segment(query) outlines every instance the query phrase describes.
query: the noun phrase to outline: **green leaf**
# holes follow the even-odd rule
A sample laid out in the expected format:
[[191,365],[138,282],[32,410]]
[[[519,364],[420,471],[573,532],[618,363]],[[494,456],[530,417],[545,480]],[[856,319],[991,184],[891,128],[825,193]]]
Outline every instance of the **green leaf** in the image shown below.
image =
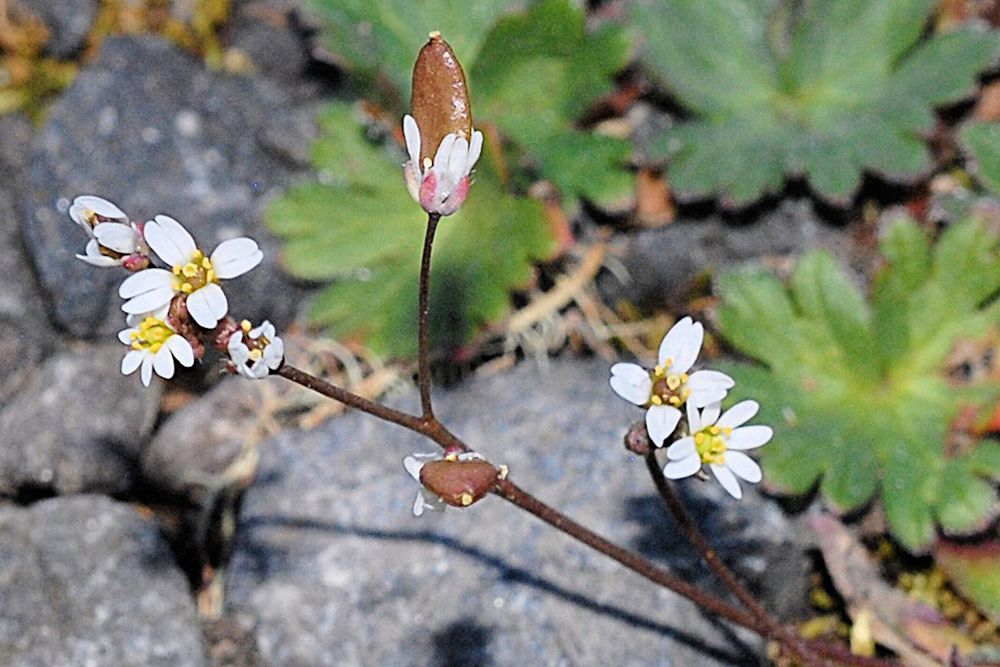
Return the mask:
[[956,585],[961,592],[975,602],[981,610],[995,622],[1000,623],[1000,542],[993,540],[977,543],[966,543],[950,542],[941,540],[935,545],[934,554],[935,560]]
[[906,183],[923,175],[930,166],[923,138],[934,125],[933,107],[955,101],[974,90],[977,73],[989,65],[1000,44],[996,33],[964,29],[920,41],[934,0],[813,0],[792,11],[781,0],[636,0],[631,15],[642,36],[644,62],[696,117],[685,125],[667,130],[661,155],[669,158],[669,177],[680,198],[721,195],[724,204],[747,204],[764,192],[776,190],[785,175],[805,175],[819,194],[833,202],[846,203],[853,196],[866,169]]
[[[334,103],[325,113],[321,123],[327,132],[315,148],[316,167],[330,176],[328,184],[306,183],[295,187],[266,210],[269,227],[286,241],[284,263],[293,276],[317,280],[336,279],[313,304],[313,321],[326,327],[336,337],[363,341],[383,356],[408,356],[415,352],[417,281],[426,216],[408,195],[402,179],[401,158],[367,142],[350,106]],[[525,285],[533,277],[533,262],[548,258],[557,247],[540,202],[505,193],[490,167],[489,157],[484,155],[468,200],[458,213],[441,221],[435,241],[431,299],[431,339],[436,348],[453,349],[468,342],[481,327],[502,317],[509,308],[509,290]]]
[[765,365],[736,364],[725,369],[736,381],[733,396],[753,398],[761,403],[761,421],[774,427],[774,441],[761,450],[766,483],[784,492],[802,493],[817,486],[826,503],[840,512],[853,511],[880,495],[892,533],[910,550],[923,551],[931,544],[937,522],[948,531],[965,533],[981,528],[993,515],[998,492],[986,479],[1000,473],[1000,448],[985,442],[954,460],[946,447],[950,426],[961,408],[983,409],[996,403],[1000,385],[994,378],[970,387],[955,387],[946,375],[945,362],[959,340],[984,335],[1000,324],[1000,309],[992,299],[1000,289],[1000,256],[995,235],[976,219],[965,219],[945,231],[935,246],[913,221],[898,220],[889,227],[881,245],[887,261],[875,283],[871,306],[828,254],[816,252],[801,259],[787,288],[761,269],[745,268],[725,274],[719,281],[721,334],[738,350]]
[[440,31],[460,56],[466,67],[473,62],[486,35],[498,18],[521,6],[520,0],[482,0],[472,3],[465,0],[309,0],[308,8],[323,24],[321,35],[324,46],[349,68],[370,93],[375,93],[380,100],[398,108],[409,102],[412,66],[430,31]]
[[971,155],[974,160],[974,173],[980,182],[995,193],[1000,191],[1000,123],[990,122],[974,122],[964,125],[959,134],[960,142]]

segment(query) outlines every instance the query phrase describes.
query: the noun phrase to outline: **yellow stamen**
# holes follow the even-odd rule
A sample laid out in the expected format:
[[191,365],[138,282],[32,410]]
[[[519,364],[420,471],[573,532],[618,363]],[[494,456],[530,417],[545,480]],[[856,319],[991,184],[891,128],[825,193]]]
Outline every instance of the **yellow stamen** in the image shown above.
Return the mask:
[[461,493],[460,500],[462,506],[468,506],[472,504],[473,500],[472,495],[467,492]]
[[653,395],[652,397],[651,395],[650,402],[654,405],[662,405],[663,401],[661,397],[657,395]]

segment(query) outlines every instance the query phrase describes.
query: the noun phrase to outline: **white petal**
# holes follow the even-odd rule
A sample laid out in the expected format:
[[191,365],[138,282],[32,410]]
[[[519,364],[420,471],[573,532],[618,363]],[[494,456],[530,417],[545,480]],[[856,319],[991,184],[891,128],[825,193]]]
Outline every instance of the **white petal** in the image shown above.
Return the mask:
[[217,276],[222,279],[228,279],[236,277],[251,270],[261,262],[263,255],[256,242],[245,237],[228,240],[219,245],[212,254],[210,259]]
[[683,353],[690,335],[690,331],[693,326],[693,320],[689,317],[685,317],[674,324],[664,337],[660,345],[658,355],[658,363],[663,364],[669,359],[672,363],[670,370],[673,372],[685,372],[677,370],[678,366],[677,360]]
[[646,417],[646,425],[648,434],[651,440],[657,447],[661,447],[666,438],[672,434],[676,427],[683,413],[675,407],[663,405],[653,405],[647,410]]
[[115,266],[120,266],[121,260],[115,259],[111,257],[101,254],[96,240],[92,239],[88,242],[85,255],[77,254],[75,257],[93,266],[104,268]]
[[719,418],[721,411],[721,402],[715,402],[705,406],[700,415],[701,429],[715,424]]
[[418,126],[414,118],[408,114],[403,117],[403,132],[408,154],[411,162],[419,166],[421,146],[421,139]]
[[722,400],[726,395],[729,389],[733,387],[735,383],[730,377],[720,372],[708,370],[700,370],[690,375],[687,384],[692,393],[688,400],[693,401],[696,407],[703,407],[711,403]]
[[284,356],[284,350],[283,341],[279,338],[275,338],[270,345],[265,348],[263,355],[263,361],[270,370],[275,370],[279,367]]
[[687,401],[685,405],[688,422],[688,431],[691,433],[695,433],[699,431],[703,428],[703,424],[700,411],[691,401]]
[[403,459],[404,467],[411,477],[418,482],[420,481],[419,474],[425,462],[414,456],[408,456]]
[[415,517],[420,517],[424,513],[425,505],[422,491],[418,490],[414,501],[412,507],[412,512]]
[[742,499],[742,492],[739,484],[733,472],[727,467],[723,465],[712,464],[710,467],[716,478],[723,487],[730,495],[736,499]]
[[696,445],[693,437],[687,436],[676,441],[667,448],[667,456],[669,460],[678,460],[689,457],[693,454],[696,455]]
[[749,482],[756,483],[761,481],[762,477],[760,466],[747,455],[737,451],[727,451],[725,455],[725,466],[729,468],[735,475]]
[[174,373],[174,360],[170,350],[165,344],[153,357],[153,367],[157,374],[165,379],[169,379],[173,377]]
[[773,431],[770,427],[761,425],[753,425],[734,429],[730,437],[727,442],[727,448],[735,450],[745,450],[759,447],[770,441],[773,436]]
[[437,149],[433,162],[433,166],[438,168],[439,175],[444,171],[448,163],[453,148],[458,137],[456,133],[450,133],[443,138]]
[[123,311],[130,314],[143,314],[162,309],[168,306],[174,295],[173,289],[166,287],[161,287],[135,297],[125,302],[122,306]]
[[638,365],[629,363],[617,363],[610,368],[611,373],[610,384],[613,390],[622,398],[637,405],[643,406],[648,402],[651,396],[652,382],[648,372]]
[[697,453],[682,459],[668,462],[663,469],[664,476],[670,479],[679,479],[690,476],[698,472],[701,468],[701,461]]
[[71,218],[77,223],[89,228],[88,215],[92,211],[105,219],[127,221],[127,216],[120,208],[103,198],[95,196],[86,195],[76,197],[69,211]]
[[227,314],[228,304],[225,294],[217,284],[212,283],[200,288],[189,295],[186,302],[188,311],[197,324],[203,328],[208,329],[215,328],[219,320]]
[[131,334],[137,331],[137,329],[129,327],[118,332],[117,336],[120,342],[126,345],[130,345],[132,341]]
[[466,164],[463,175],[470,173],[480,157],[483,144],[483,136],[481,131],[474,131],[472,135],[466,160]]
[[120,286],[118,291],[120,298],[127,299],[164,287],[173,288],[173,274],[168,270],[156,268],[148,268],[135,273],[128,277]]
[[449,191],[453,189],[460,179],[467,173],[465,169],[469,146],[468,140],[463,137],[458,137],[455,141],[454,145],[448,159],[447,172],[447,181],[449,184]]
[[144,230],[144,236],[151,249],[165,262],[173,267],[188,263],[197,248],[193,238],[181,224],[171,217],[164,215],[157,215],[154,220],[146,223]]
[[149,386],[151,381],[153,368],[153,356],[148,353],[143,355],[140,375],[143,385],[147,387]]
[[717,422],[719,426],[724,427],[736,428],[747,422],[755,416],[759,409],[759,405],[756,401],[750,400],[744,400],[728,409],[722,417]]
[[132,253],[136,251],[139,239],[136,233],[130,226],[117,223],[100,223],[93,230],[94,236],[99,242],[103,246],[119,253],[128,254]]
[[194,362],[193,350],[188,340],[181,336],[175,334],[167,339],[164,344],[181,365],[187,367],[191,367]]
[[674,358],[674,362],[670,370],[674,373],[685,373],[689,370],[696,360],[700,352],[702,346],[704,334],[703,325],[699,322],[695,322],[688,328],[681,348]]
[[143,361],[146,356],[146,352],[139,350],[130,350],[123,358],[121,364],[121,372],[125,375],[129,375],[135,371]]

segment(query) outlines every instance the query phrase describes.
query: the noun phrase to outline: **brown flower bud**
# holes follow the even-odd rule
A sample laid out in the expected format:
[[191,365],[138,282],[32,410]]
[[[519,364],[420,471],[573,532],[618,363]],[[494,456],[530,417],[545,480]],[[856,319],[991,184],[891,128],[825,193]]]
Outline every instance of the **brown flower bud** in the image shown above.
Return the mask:
[[640,456],[646,456],[654,449],[654,445],[650,439],[644,422],[636,422],[629,430],[624,437],[624,445],[626,449]]
[[447,504],[458,507],[466,507],[477,501],[493,489],[500,475],[500,471],[490,463],[480,458],[462,458],[452,455],[439,460],[430,461],[424,464],[420,470],[420,482],[429,491],[439,497]]
[[457,133],[468,141],[472,133],[471,108],[465,75],[458,60],[449,44],[443,40],[440,33],[436,31],[429,34],[429,40],[420,51],[414,66],[412,82],[411,112],[420,130],[421,139],[420,162],[433,158],[443,138],[450,133]]

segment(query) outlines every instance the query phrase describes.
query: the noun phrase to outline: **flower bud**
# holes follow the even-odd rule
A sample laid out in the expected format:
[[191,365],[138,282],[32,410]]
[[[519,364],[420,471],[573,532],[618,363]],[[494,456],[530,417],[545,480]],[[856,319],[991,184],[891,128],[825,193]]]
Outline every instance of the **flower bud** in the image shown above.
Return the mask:
[[465,75],[454,53],[438,32],[431,32],[429,42],[420,50],[413,72],[411,105],[412,115],[404,116],[403,129],[409,160],[403,167],[408,191],[426,212],[444,217],[457,211],[467,197],[471,181],[471,171],[481,153],[483,137],[481,132],[473,130],[471,122],[471,109]]

